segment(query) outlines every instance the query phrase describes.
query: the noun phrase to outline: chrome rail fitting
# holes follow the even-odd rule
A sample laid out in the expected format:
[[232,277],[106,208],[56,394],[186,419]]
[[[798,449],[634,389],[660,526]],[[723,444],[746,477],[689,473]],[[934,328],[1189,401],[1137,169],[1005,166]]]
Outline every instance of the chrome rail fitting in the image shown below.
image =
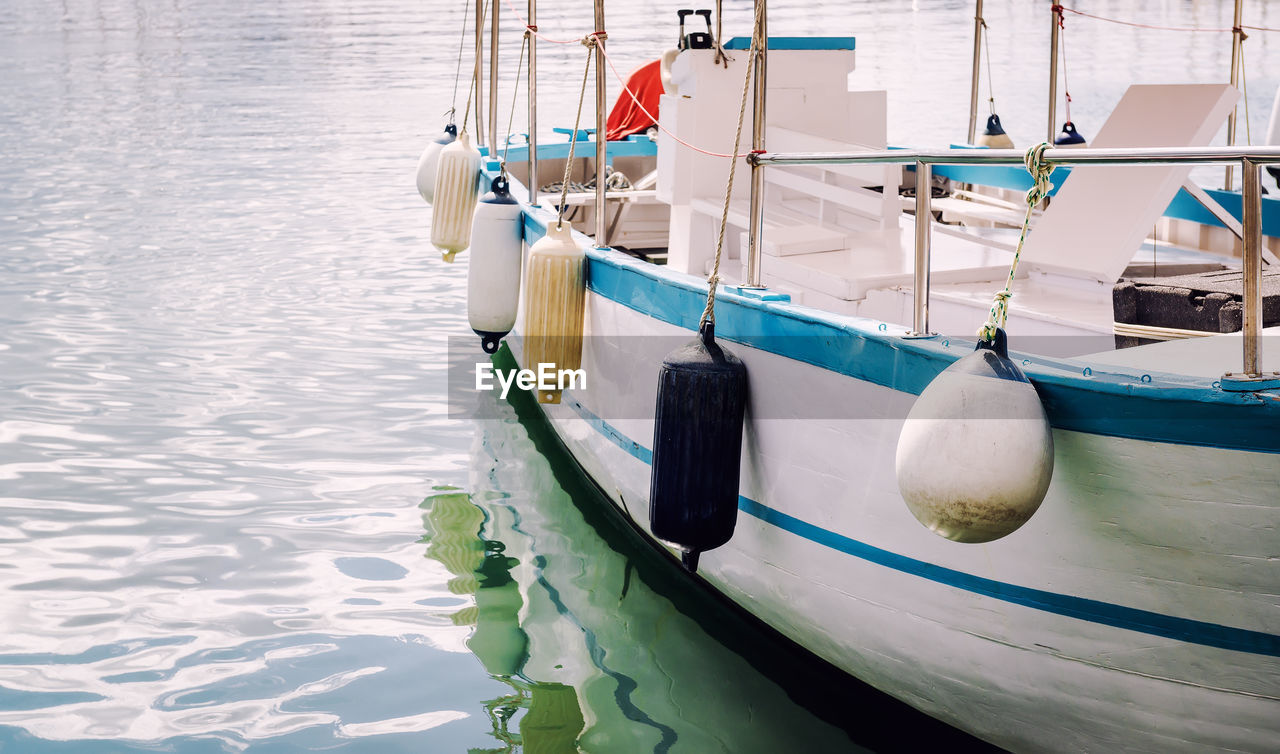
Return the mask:
[[[1243,374],[1225,373],[1220,381],[1223,390],[1248,391],[1280,387],[1280,373],[1261,372],[1262,290],[1263,245],[1262,236],[1260,165],[1280,163],[1280,147],[1219,147],[1167,148],[1045,149],[1044,160],[1055,165],[1240,165],[1242,174],[1243,225]],[[932,165],[1023,165],[1024,152],[1010,149],[949,150],[877,150],[853,152],[755,153],[747,157],[754,170],[768,166],[800,166],[868,164],[914,164],[916,168],[916,216],[913,318],[910,336],[927,338],[930,276],[931,211],[930,203]],[[752,247],[749,263],[758,270],[760,249]]]

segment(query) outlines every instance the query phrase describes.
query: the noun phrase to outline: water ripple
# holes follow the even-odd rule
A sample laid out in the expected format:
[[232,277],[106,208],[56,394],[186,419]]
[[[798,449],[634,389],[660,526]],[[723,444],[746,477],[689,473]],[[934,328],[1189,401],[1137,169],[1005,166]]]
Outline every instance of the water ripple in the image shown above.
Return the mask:
[[[490,520],[485,536],[515,546],[537,533],[537,556],[524,552],[511,573],[524,590],[524,616],[548,679],[584,673],[582,705],[623,697],[644,731],[614,706],[612,740],[643,742],[652,730],[700,721],[682,742],[696,752],[751,748],[736,732],[741,720],[771,720],[777,730],[756,740],[841,743],[656,597],[627,613],[589,609],[592,589],[608,597],[625,565],[579,522],[547,519],[547,501],[572,509],[549,470],[507,414],[486,427],[446,418],[445,333],[465,333],[465,264],[444,265],[425,241],[430,214],[412,189],[411,167],[446,107],[463,4],[386,0],[196,3],[173,0],[9,0],[0,14],[0,387],[0,749],[19,751],[215,751],[324,749],[461,751],[496,745],[500,710],[512,723],[558,708],[574,723],[563,684],[518,685],[477,658],[495,613],[468,558],[485,553],[477,523],[454,552],[435,541],[420,502],[438,487],[473,489]],[[921,42],[966,44],[962,27],[886,0],[859,10],[859,34],[860,87],[900,83],[889,116],[913,137],[940,144],[960,130],[937,112],[964,113],[963,85],[939,89],[900,59],[918,59]],[[627,69],[671,43],[667,4],[642,0],[610,6],[611,54]],[[569,121],[583,53],[577,45],[539,50],[546,123]],[[778,33],[826,33],[830,17],[853,18],[840,3],[778,2],[771,22]],[[720,720],[684,695],[698,680],[671,681],[682,670],[718,679],[727,672],[759,696],[725,692]],[[578,5],[551,0],[539,16],[551,36],[576,36],[590,28]],[[1265,34],[1251,51],[1256,91],[1273,91],[1280,62]],[[638,623],[635,652],[588,646],[628,620]],[[1010,93],[1040,87],[1040,72],[1010,64],[996,78]],[[1108,80],[1076,105],[1082,122],[1119,96]],[[1011,130],[1038,133],[1038,105],[1005,116]],[[1171,54],[1148,51],[1130,62],[1141,75],[1167,66]],[[726,28],[745,28],[749,4],[726,2]],[[989,17],[1030,14],[1019,2],[989,3]],[[1073,82],[1099,65],[1073,47]],[[681,638],[674,648],[641,629],[662,624]],[[618,670],[626,656],[644,656],[654,672]],[[580,743],[610,740],[594,716]],[[563,615],[536,579],[555,580]],[[1225,46],[1203,70],[1225,71]],[[510,33],[503,54],[514,60],[520,37]],[[1265,26],[1267,9],[1253,4],[1249,16]],[[514,505],[534,506],[520,528]],[[516,71],[500,71],[507,92]]]

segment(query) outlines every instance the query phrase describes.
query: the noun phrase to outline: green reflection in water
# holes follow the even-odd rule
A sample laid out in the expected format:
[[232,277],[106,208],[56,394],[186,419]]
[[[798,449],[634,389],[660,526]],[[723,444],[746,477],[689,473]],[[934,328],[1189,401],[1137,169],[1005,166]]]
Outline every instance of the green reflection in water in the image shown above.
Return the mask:
[[[474,751],[513,752],[670,752],[750,754],[754,752],[902,750],[925,744],[945,744],[950,752],[985,749],[981,744],[839,672],[781,638],[680,571],[672,559],[639,536],[575,465],[528,396],[516,396],[510,405],[489,394],[480,396],[467,492],[445,489],[423,501],[426,553],[450,570],[449,589],[475,601],[453,615],[455,624],[475,626],[466,644],[493,678],[512,690],[484,704],[498,748]],[[511,365],[505,350],[494,359],[501,368]]]
[[[512,693],[485,702],[484,709],[493,727],[493,736],[505,746],[494,749],[468,749],[473,754],[507,753],[521,750],[527,754],[566,754],[578,751],[575,741],[585,725],[574,688],[562,684],[533,681],[519,676],[528,657],[529,639],[520,626],[520,611],[524,604],[519,584],[510,572],[520,561],[505,554],[506,546],[500,540],[482,538],[486,514],[463,492],[447,492],[424,500],[427,556],[442,563],[453,576],[448,585],[453,594],[473,594],[476,603],[452,614],[454,624],[476,626],[466,643],[492,677],[510,686]],[[510,732],[510,721],[523,710],[516,733]]]

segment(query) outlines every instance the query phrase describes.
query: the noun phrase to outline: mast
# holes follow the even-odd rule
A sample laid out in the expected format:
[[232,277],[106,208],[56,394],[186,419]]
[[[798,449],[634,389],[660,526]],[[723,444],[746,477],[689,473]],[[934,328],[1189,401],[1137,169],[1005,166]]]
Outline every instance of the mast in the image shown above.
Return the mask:
[[482,63],[483,49],[483,34],[484,0],[476,0],[475,60],[474,82],[475,86],[475,98],[476,141],[477,147],[483,147],[485,143],[484,129],[482,117],[482,99],[483,93],[482,79],[483,67]]
[[[759,46],[754,59],[754,95],[752,125],[752,151],[757,153],[765,150],[766,83],[768,38],[767,33],[767,0],[755,0],[755,10],[756,24],[752,34]],[[761,261],[764,203],[764,167],[751,161],[751,172],[746,283],[747,287],[762,288]]]
[[490,159],[497,159],[498,149],[497,124],[498,118],[498,67],[500,2],[494,0],[491,5],[490,48],[489,66],[490,70],[489,97],[489,125]]
[[595,0],[595,30],[597,34],[595,50],[596,146],[595,160],[596,166],[595,213],[596,226],[595,233],[596,247],[603,247],[607,245],[606,232],[605,187],[606,171],[606,123],[604,39],[605,24],[604,13],[604,0]]
[[[1242,0],[1235,0],[1232,41],[1231,66],[1229,81],[1233,88],[1237,87],[1239,63],[1244,35],[1242,25]],[[1233,107],[1227,122],[1227,145],[1231,146],[1235,144],[1237,128],[1237,108]],[[1225,169],[1224,190],[1231,191],[1233,184],[1233,165],[1228,165]]]
[[530,206],[538,206],[538,178],[537,143],[536,83],[537,79],[536,54],[536,36],[533,32],[536,27],[536,0],[528,0],[528,28],[525,33],[528,38],[528,75],[527,83],[528,117],[528,179],[527,184]]
[[1051,14],[1050,75],[1049,81],[1048,100],[1047,143],[1054,144],[1056,135],[1056,105],[1059,51],[1060,13],[1056,0],[1051,0],[1053,4]]
[[976,0],[973,53],[972,58],[971,89],[967,143],[971,145],[975,144],[979,94],[979,86],[982,36],[983,32],[983,0]]

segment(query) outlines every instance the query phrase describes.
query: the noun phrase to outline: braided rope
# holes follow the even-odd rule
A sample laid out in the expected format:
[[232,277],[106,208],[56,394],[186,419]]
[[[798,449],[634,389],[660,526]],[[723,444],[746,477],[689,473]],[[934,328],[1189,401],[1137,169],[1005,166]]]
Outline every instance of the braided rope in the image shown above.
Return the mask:
[[[575,149],[578,137],[582,111],[594,49],[597,43],[597,34],[590,34],[582,40],[582,44],[588,48],[586,61],[577,112],[575,118],[573,135],[570,141],[569,153],[566,160],[557,213],[556,230],[562,229],[567,195],[570,185],[570,180],[572,168],[575,157]],[[602,136],[597,133],[597,139]]]
[[1045,198],[1054,187],[1050,180],[1053,167],[1044,157],[1044,151],[1051,146],[1046,141],[1028,149],[1024,156],[1024,163],[1034,182],[1026,195],[1027,208],[1007,280],[1004,289],[994,294],[993,300],[988,319],[978,331],[979,338],[986,342],[993,342],[998,328],[1003,328],[1007,320],[1008,302],[1012,295],[1012,287],[1021,252],[1030,227],[1033,209]]
[[715,325],[714,305],[719,279],[719,272],[737,162],[737,157],[745,115],[746,104],[749,98],[752,78],[753,63],[765,41],[760,38],[761,19],[764,3],[757,3],[754,30],[746,61],[743,90],[738,117],[732,154],[726,192],[713,264],[712,271],[708,279],[709,286],[706,304],[700,319],[699,329],[706,324]]

